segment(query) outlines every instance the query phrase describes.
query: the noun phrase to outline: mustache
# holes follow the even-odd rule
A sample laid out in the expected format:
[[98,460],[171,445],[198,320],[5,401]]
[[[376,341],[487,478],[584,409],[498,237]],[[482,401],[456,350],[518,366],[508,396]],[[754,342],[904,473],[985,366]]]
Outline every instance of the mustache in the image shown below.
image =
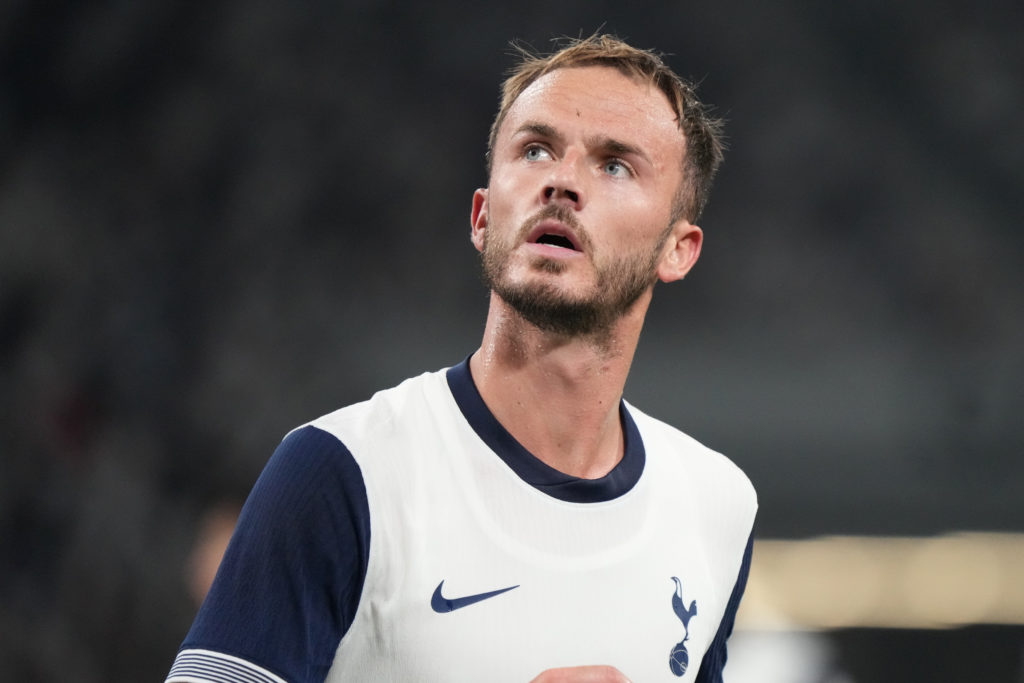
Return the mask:
[[590,253],[592,249],[591,239],[587,230],[578,219],[573,210],[560,204],[549,204],[525,221],[518,232],[517,241],[523,243],[536,225],[545,220],[554,219],[571,229],[580,246]]

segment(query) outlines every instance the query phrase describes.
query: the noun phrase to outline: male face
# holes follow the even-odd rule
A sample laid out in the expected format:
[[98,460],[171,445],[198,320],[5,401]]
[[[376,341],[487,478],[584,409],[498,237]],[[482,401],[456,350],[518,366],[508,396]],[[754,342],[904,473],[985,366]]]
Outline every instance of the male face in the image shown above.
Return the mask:
[[607,330],[642,297],[648,296],[655,279],[672,280],[683,276],[699,253],[701,231],[681,218],[672,223],[673,202],[681,181],[685,143],[668,100],[660,91],[606,66],[557,69],[531,84],[512,105],[496,138],[489,188],[475,193],[472,218],[474,243],[481,252],[485,278],[493,291],[527,320],[543,330],[570,335],[593,334]]

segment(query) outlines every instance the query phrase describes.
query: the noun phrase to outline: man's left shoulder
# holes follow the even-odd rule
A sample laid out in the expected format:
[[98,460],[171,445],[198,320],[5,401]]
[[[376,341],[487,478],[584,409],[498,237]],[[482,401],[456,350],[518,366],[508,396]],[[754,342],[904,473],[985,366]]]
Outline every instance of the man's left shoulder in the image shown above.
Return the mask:
[[756,501],[756,494],[749,478],[735,462],[725,455],[709,447],[683,431],[657,418],[648,415],[631,404],[626,405],[643,439],[648,460],[664,462],[671,466],[685,469],[689,478],[702,480],[704,484],[726,485],[735,490],[737,494],[749,496],[752,501]]

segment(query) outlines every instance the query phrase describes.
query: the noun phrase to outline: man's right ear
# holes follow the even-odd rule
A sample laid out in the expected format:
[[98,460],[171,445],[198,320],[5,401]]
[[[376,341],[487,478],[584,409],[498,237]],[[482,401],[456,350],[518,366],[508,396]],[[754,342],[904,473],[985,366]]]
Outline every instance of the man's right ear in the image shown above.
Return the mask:
[[484,245],[484,235],[488,220],[487,217],[487,188],[480,188],[474,191],[473,196],[471,218],[471,241],[478,251],[483,251]]

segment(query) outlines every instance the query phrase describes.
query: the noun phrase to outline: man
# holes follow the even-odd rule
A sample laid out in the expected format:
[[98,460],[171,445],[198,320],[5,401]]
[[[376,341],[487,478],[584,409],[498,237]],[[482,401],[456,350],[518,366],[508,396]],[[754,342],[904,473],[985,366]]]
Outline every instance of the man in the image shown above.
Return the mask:
[[489,136],[489,185],[473,194],[470,231],[492,293],[482,345],[468,360],[450,369],[411,379],[368,400],[327,415],[288,435],[269,462],[247,503],[216,580],[172,668],[168,681],[720,681],[727,639],[746,582],[756,498],[748,479],[729,460],[623,402],[622,393],[655,282],[683,279],[699,255],[703,233],[695,224],[722,153],[717,126],[694,95],[656,56],[603,35],[572,43],[548,58],[529,56],[505,84],[502,104]]

